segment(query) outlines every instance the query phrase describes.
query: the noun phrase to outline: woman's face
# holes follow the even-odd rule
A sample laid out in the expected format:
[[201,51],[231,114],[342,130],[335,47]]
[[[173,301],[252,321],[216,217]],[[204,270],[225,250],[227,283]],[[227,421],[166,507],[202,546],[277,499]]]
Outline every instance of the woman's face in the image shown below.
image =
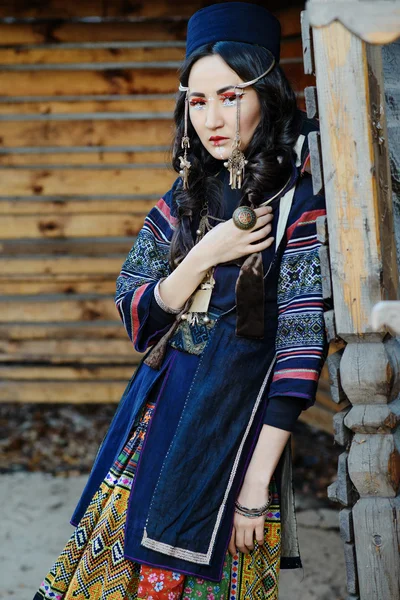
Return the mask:
[[[212,55],[201,58],[191,68],[188,84],[189,88],[189,115],[192,124],[203,145],[214,158],[221,160],[227,160],[231,153],[236,131],[236,100],[234,86],[244,82],[225,62],[219,55]],[[261,109],[257,93],[251,86],[242,90],[243,94],[240,101],[240,122],[241,150],[245,151],[261,118]]]

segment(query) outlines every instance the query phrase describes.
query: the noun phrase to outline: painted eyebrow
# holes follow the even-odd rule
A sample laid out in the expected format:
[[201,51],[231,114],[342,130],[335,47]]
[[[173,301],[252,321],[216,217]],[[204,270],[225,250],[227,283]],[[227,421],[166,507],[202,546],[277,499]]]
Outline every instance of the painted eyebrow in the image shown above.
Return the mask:
[[[236,86],[232,85],[229,85],[217,90],[216,94],[218,95],[222,94],[227,91],[234,88]],[[199,97],[205,98],[206,97],[205,94],[201,93],[194,92],[190,94],[190,97],[194,96]]]

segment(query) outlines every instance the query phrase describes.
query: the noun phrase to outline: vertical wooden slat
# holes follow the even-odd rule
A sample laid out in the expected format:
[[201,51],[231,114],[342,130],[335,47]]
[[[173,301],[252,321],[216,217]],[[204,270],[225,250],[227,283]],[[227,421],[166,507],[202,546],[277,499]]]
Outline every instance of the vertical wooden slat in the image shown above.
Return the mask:
[[[348,507],[347,517],[352,517],[354,533],[347,531],[344,541],[349,598],[400,600],[400,555],[398,551],[400,504],[398,493],[400,481],[400,456],[395,433],[397,409],[393,400],[396,396],[394,368],[399,369],[399,348],[386,339],[384,330],[374,333],[370,321],[373,306],[380,300],[396,299],[398,292],[398,275],[393,228],[393,216],[381,50],[380,46],[371,46],[348,30],[340,21],[326,18],[324,22],[314,22],[313,37],[321,137],[324,185],[327,207],[335,323],[338,335],[347,342],[339,367],[341,385],[353,407],[338,419],[339,437],[350,449],[339,458],[338,479],[328,490],[328,495]],[[361,7],[362,2],[342,3],[343,15],[348,7]],[[323,0],[309,0],[309,7],[322,5],[332,11]],[[370,26],[368,36],[375,37]],[[355,433],[351,437],[346,428]],[[379,10],[384,11],[384,1]]]
[[[383,88],[377,72],[373,73],[374,67],[378,62],[379,48],[371,48],[367,54],[366,44],[346,30],[338,21],[327,27],[313,30],[314,42],[319,46],[315,58],[323,156],[324,179],[329,225],[336,233],[331,241],[330,250],[333,271],[338,275],[334,282],[335,314],[338,333],[343,337],[370,331],[369,319],[373,305],[381,299],[394,299],[397,294],[396,283],[398,279],[393,241],[392,230],[388,225],[392,217],[387,155],[383,146],[380,151],[374,147],[374,135],[370,125],[374,118],[372,105],[376,104],[376,93],[382,94]],[[377,106],[381,107],[375,119],[381,123],[383,137],[387,136],[384,115],[384,105],[381,101]]]

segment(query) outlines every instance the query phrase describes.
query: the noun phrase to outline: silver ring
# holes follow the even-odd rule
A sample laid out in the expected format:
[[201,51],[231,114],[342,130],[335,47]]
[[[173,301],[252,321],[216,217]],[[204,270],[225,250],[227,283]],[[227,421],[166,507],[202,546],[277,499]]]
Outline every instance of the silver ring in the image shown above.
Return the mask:
[[232,217],[235,226],[242,230],[248,230],[254,227],[257,221],[257,216],[255,212],[251,207],[245,206],[239,206],[234,210]]

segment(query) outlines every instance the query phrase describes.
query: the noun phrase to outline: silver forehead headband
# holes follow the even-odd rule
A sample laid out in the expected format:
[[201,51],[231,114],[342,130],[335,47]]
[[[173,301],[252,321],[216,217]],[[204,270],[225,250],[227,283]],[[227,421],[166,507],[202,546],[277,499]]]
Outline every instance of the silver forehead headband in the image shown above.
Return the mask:
[[[231,87],[235,89],[238,88],[240,89],[248,87],[252,85],[265,76],[270,72],[275,65],[275,59],[273,56],[273,61],[269,68],[266,71],[256,78],[250,81],[235,85]],[[185,92],[189,92],[189,87],[186,87],[179,83],[179,91]]]
[[[228,170],[230,174],[230,179],[229,183],[232,189],[240,189],[244,175],[245,167],[248,162],[240,148],[241,142],[239,129],[240,121],[240,104],[239,100],[236,104],[236,129],[235,138],[232,147],[232,151],[231,155],[224,165]],[[183,189],[189,189],[189,171],[191,164],[188,158],[188,150],[190,147],[190,142],[188,134],[189,91],[189,87],[183,86],[180,82],[179,90],[185,94],[184,130],[181,142],[181,146],[184,152],[183,156],[179,156],[180,166],[180,174],[183,180]],[[272,56],[272,62],[269,68],[259,76],[250,81],[230,86],[234,89],[237,100],[243,94],[242,89],[252,85],[265,76],[272,70],[275,65],[275,58]]]

